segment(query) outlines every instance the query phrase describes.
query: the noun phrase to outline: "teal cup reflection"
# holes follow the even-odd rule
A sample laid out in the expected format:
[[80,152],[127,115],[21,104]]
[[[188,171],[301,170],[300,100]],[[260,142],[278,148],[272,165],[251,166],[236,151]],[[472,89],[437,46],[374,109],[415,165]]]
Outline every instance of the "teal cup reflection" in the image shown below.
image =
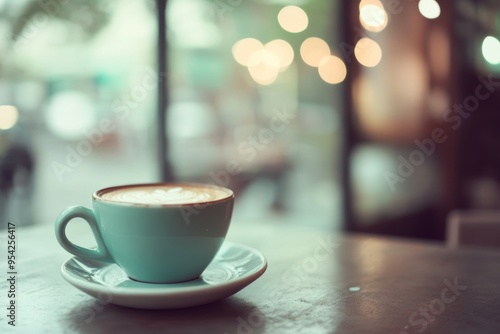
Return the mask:
[[[108,188],[97,191],[92,196],[93,210],[80,206],[67,207],[57,218],[55,224],[55,233],[58,241],[64,249],[80,258],[118,264],[131,279],[151,283],[173,283],[186,281],[198,278],[213,259],[223,243],[229,227],[233,208],[234,196],[230,189],[209,185],[186,184],[150,184],[146,185],[132,185]],[[116,189],[127,189],[144,186],[159,187],[198,187],[197,189],[214,189],[219,191],[219,198],[196,203],[174,204],[129,203],[106,200],[102,195]],[[97,249],[85,248],[72,243],[66,235],[66,227],[73,218],[82,218],[88,223],[97,242]]]

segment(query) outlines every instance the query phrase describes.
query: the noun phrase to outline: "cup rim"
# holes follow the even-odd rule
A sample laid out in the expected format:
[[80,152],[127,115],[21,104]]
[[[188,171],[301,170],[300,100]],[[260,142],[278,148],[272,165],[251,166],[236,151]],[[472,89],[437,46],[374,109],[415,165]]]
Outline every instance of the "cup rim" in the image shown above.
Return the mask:
[[[146,207],[176,207],[197,206],[201,206],[224,202],[234,199],[234,193],[231,189],[224,187],[212,184],[189,182],[154,182],[150,183],[127,184],[107,187],[95,191],[92,195],[92,199],[95,201],[117,205]],[[101,197],[103,193],[123,188],[130,188],[143,187],[145,186],[184,186],[205,187],[209,187],[221,190],[228,193],[228,196],[218,199],[192,203],[182,203],[178,204],[168,203],[163,204],[149,203],[135,203],[122,201],[108,200]]]

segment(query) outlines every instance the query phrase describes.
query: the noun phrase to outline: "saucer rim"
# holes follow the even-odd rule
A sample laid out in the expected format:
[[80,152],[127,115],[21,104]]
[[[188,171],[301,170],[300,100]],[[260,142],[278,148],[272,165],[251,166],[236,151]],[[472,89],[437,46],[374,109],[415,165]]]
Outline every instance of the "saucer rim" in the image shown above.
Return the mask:
[[[234,248],[247,250],[254,256],[259,257],[259,265],[242,275],[228,281],[214,284],[205,284],[190,286],[181,286],[185,282],[161,284],[157,283],[137,282],[149,287],[146,289],[136,287],[109,286],[93,282],[87,281],[70,274],[66,267],[69,262],[74,259],[81,260],[78,256],[73,256],[62,263],[60,269],[61,276],[69,283],[82,291],[88,290],[98,293],[111,293],[116,296],[126,296],[135,295],[146,296],[152,298],[164,298],[166,294],[173,297],[177,294],[185,296],[191,294],[196,294],[208,290],[212,291],[225,290],[242,286],[246,286],[261,276],[267,269],[268,263],[264,255],[259,251],[254,248],[238,243],[226,241],[223,245],[230,249]],[[98,262],[103,264],[103,268],[115,263],[108,263]],[[213,261],[217,261],[217,254],[216,256]]]

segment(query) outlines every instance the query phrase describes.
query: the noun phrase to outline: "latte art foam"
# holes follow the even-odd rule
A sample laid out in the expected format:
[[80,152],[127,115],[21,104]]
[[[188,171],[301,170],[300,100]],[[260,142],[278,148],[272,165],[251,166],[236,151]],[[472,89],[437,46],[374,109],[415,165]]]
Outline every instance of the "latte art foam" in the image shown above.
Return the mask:
[[157,205],[180,204],[193,204],[216,200],[229,197],[230,193],[222,189],[200,186],[169,186],[154,185],[150,186],[141,186],[115,189],[101,194],[101,198],[108,201],[129,203],[136,204],[152,204]]

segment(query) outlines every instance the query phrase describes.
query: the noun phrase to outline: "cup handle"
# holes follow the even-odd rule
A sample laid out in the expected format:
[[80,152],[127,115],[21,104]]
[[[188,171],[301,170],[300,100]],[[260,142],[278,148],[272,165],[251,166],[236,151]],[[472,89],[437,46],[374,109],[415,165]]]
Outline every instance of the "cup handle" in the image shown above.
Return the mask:
[[[98,228],[94,213],[92,210],[82,206],[73,206],[65,209],[57,218],[55,224],[55,232],[57,240],[64,249],[70,253],[75,255],[80,258],[100,261],[105,262],[114,262],[109,252],[104,243]],[[84,248],[73,243],[66,237],[66,226],[73,218],[81,218],[85,220],[91,229],[97,244],[97,248],[95,249]]]

